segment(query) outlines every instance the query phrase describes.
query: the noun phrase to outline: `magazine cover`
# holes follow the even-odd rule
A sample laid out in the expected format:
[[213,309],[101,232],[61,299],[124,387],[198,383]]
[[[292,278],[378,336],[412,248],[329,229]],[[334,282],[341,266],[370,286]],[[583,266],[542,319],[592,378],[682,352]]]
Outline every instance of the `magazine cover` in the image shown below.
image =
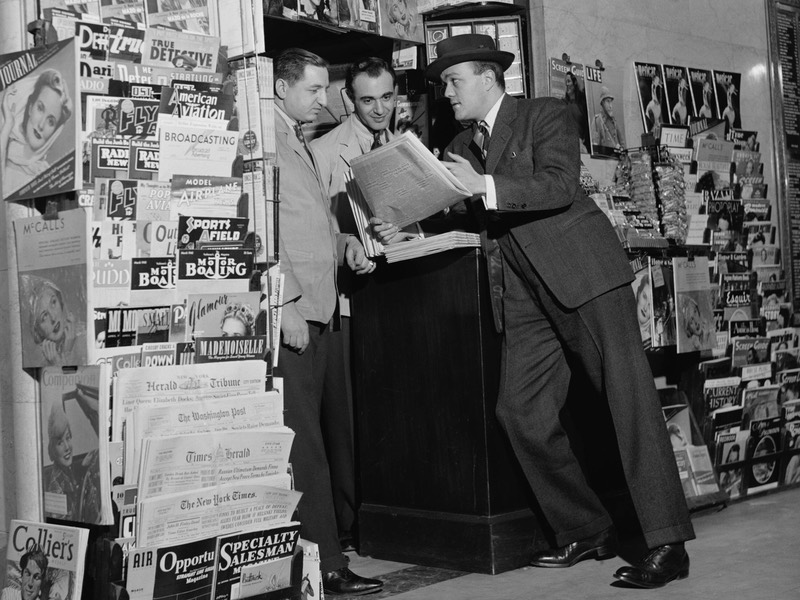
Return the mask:
[[210,537],[200,540],[160,547],[134,548],[129,555],[126,587],[130,600],[162,600],[182,598],[194,600],[209,600],[212,596],[212,587],[216,561],[216,537]]
[[569,113],[573,120],[581,142],[581,153],[591,153],[591,141],[589,135],[589,121],[585,96],[585,81],[584,68],[582,64],[567,62],[561,59],[550,58],[550,74],[549,87],[551,96],[563,99],[567,105]]
[[695,109],[693,116],[699,119],[719,119],[719,114],[717,110],[716,94],[715,87],[713,83],[712,71],[706,69],[694,68],[688,68],[690,90],[693,104]]
[[242,569],[247,566],[292,556],[300,537],[300,522],[292,521],[284,525],[267,529],[260,529],[223,536],[218,539],[217,550],[217,562],[214,579],[213,596],[215,600],[230,600],[241,597],[239,593],[242,582]]
[[132,23],[144,25],[145,21],[145,10],[143,0],[100,0],[100,15],[103,22],[108,23],[115,19],[122,19]]
[[89,524],[113,525],[109,463],[106,425],[109,421],[109,404],[108,393],[110,386],[108,367],[104,365],[92,365],[70,370],[54,367],[44,368],[40,374],[41,417],[42,483],[44,498],[44,515],[48,517]]
[[785,450],[782,461],[782,481],[784,485],[788,485],[796,483],[800,483],[800,399],[787,400],[782,407],[784,419],[783,446]]
[[[130,139],[129,158],[127,176],[130,179],[135,179],[149,181],[157,180],[159,169],[159,144],[157,140],[146,140]],[[158,187],[155,181],[152,186],[148,187],[148,190],[152,190]],[[153,196],[147,196],[149,203],[156,198]],[[169,189],[169,182],[165,182],[161,185],[165,185]],[[141,198],[142,186],[139,191]]]
[[90,18],[99,18],[100,10],[98,0],[79,1],[67,0],[41,0],[39,7],[41,11],[46,17],[53,9],[57,9],[69,11],[81,16],[85,15]]
[[307,20],[317,21],[321,23],[335,26],[338,25],[338,2],[335,0],[298,0],[299,18]]
[[[194,33],[190,30],[180,27],[181,31],[167,28],[155,28],[150,21],[150,27],[146,30],[142,50],[142,66],[159,67],[180,72],[200,72],[215,73],[217,66],[220,41],[218,37],[210,37],[199,32]],[[148,6],[156,3],[165,4],[171,0],[147,0]],[[173,21],[178,24],[185,21]],[[170,85],[168,80],[164,85]]]
[[416,96],[404,95],[397,96],[394,133],[398,136],[406,131],[412,131],[427,146],[429,143],[429,135],[428,114],[427,110],[428,102],[428,94],[414,95]]
[[217,0],[145,0],[145,10],[148,29],[164,28],[168,30],[177,30],[182,32],[202,34],[208,36],[217,36],[219,33],[217,17]]
[[645,132],[652,132],[657,140],[660,135],[661,124],[669,121],[668,111],[665,106],[665,100],[662,69],[660,64],[634,62],[634,69],[637,85],[639,103]]
[[244,293],[198,294],[189,294],[187,302],[187,342],[199,336],[208,337],[215,337],[220,336],[227,337],[261,335],[266,334],[266,318],[260,307],[260,292],[242,292]]
[[207,128],[189,127],[178,124],[165,124],[159,128],[159,179],[168,180],[175,174],[231,177],[238,146],[238,133],[234,131],[221,131]]
[[741,73],[730,72],[726,71],[714,70],[713,77],[717,107],[717,113],[722,120],[726,121],[729,129],[733,128],[737,129],[741,127],[740,104],[739,100],[741,89]]
[[698,256],[693,258],[679,257],[673,258],[673,267],[677,308],[676,317],[677,341],[677,353],[707,350],[711,350],[714,344],[715,332],[713,312],[714,304],[714,295],[710,281],[708,257]]
[[589,120],[589,132],[592,156],[599,157],[616,157],[618,152],[626,147],[623,119],[622,102],[616,103],[616,98],[622,98],[622,75],[618,70],[610,69],[599,69],[587,66],[585,70],[585,95]]
[[6,555],[7,562],[5,584],[2,594],[3,600],[23,599],[28,600],[45,599],[80,600],[83,586],[84,569],[89,533],[89,529],[61,525],[19,520],[12,520],[9,527]]
[[665,64],[662,67],[664,78],[664,83],[669,122],[675,125],[688,125],[690,119],[695,113],[694,105],[692,99],[689,89],[689,77],[686,67]]
[[780,449],[781,421],[779,415],[751,421],[749,429],[750,437],[748,441],[747,456],[750,460],[747,466],[747,480],[746,489],[748,495],[762,492],[777,487],[780,479],[780,472],[778,462],[778,453]]
[[417,0],[377,0],[380,20],[380,35],[387,37],[422,43],[424,42],[424,29],[422,19],[417,7]]
[[673,270],[671,259],[650,258],[650,279],[652,287],[652,307],[651,312],[654,325],[652,347],[660,347],[677,344],[676,331],[676,317]]
[[[342,27],[378,33],[378,15],[377,0],[329,0],[338,2],[337,10],[339,26]],[[294,5],[296,0],[282,0],[284,14],[289,6]],[[287,18],[293,18],[291,15]],[[270,3],[275,0],[270,0]]]
[[[653,328],[652,311],[652,288],[649,267],[647,261],[632,261],[634,268],[634,280],[631,284],[635,295],[637,308],[637,315],[643,346],[645,350],[652,348],[652,334]],[[634,265],[635,262],[639,264]]]
[[92,313],[87,291],[91,282],[92,254],[87,210],[81,208],[60,212],[56,219],[48,219],[43,216],[16,219],[14,223],[18,268],[23,368],[42,367],[50,365],[82,365],[91,363],[87,329]]
[[79,189],[82,183],[80,138],[81,114],[79,91],[78,47],[74,38],[43,48],[0,56],[0,108],[0,144],[3,149],[3,161],[0,165],[0,178],[3,198],[7,201],[58,194]]

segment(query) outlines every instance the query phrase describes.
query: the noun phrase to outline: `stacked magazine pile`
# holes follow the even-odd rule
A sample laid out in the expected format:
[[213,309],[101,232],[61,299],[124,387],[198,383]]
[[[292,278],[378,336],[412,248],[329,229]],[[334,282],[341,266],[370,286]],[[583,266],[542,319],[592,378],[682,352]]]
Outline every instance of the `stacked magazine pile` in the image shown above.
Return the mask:
[[456,248],[473,247],[480,247],[481,243],[479,234],[460,231],[451,231],[445,233],[391,245],[383,247],[387,262],[391,263],[420,257]]

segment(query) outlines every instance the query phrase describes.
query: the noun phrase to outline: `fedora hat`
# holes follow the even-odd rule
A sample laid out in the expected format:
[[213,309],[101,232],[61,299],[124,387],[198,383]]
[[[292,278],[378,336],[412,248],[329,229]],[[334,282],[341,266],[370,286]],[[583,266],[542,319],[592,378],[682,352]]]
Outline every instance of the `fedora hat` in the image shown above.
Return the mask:
[[463,34],[444,39],[436,44],[437,59],[428,66],[425,73],[426,78],[438,82],[443,71],[456,64],[469,61],[483,61],[499,63],[504,71],[511,65],[515,57],[513,53],[497,50],[493,37],[482,34]]

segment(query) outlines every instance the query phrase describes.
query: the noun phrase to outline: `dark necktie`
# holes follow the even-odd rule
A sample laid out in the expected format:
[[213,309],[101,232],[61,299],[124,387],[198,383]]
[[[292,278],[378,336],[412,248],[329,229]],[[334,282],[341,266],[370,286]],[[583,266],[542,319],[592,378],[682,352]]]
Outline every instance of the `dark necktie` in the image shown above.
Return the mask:
[[295,121],[294,126],[294,130],[297,138],[301,143],[312,162],[312,164],[314,163],[313,156],[307,144],[303,133],[301,124]]
[[481,159],[485,162],[490,139],[488,124],[482,120],[477,122],[473,140],[481,152]]
[[382,139],[383,131],[379,130],[379,131],[372,131],[373,137],[373,141],[370,150],[373,150],[383,145]]

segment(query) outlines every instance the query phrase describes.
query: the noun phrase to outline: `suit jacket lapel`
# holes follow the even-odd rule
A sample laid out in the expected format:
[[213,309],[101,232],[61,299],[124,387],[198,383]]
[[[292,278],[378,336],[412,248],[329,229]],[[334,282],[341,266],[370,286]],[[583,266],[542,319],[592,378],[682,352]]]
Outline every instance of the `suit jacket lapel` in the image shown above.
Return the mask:
[[511,124],[516,117],[517,111],[517,107],[516,100],[507,95],[503,98],[491,135],[487,155],[486,167],[485,171],[488,175],[493,173],[504,151],[514,132]]

